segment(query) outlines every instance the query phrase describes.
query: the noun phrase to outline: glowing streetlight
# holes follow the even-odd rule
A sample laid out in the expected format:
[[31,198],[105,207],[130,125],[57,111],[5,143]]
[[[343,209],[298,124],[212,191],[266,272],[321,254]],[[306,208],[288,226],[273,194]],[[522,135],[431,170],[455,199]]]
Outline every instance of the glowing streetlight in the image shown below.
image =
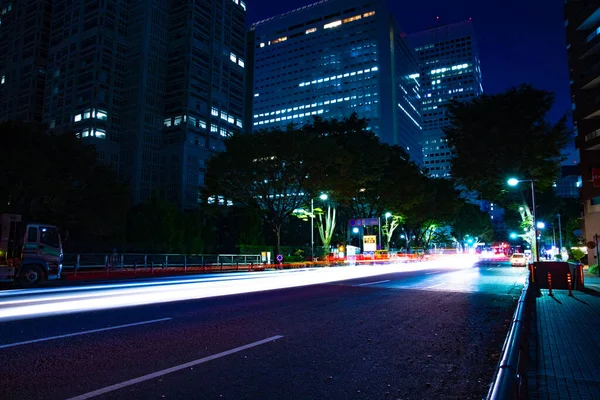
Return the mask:
[[518,235],[517,234],[513,232],[514,233],[510,233],[510,238],[513,239],[517,239]]
[[538,229],[545,229],[545,223],[543,222],[537,222],[537,224],[536,225]]
[[[311,198],[311,261],[314,261],[314,198]],[[328,195],[324,193],[319,196],[320,199],[324,201],[328,199]]]
[[358,227],[354,227],[352,231],[353,231],[353,233],[357,234],[359,233],[359,229]]
[[537,239],[537,235],[535,229],[537,225],[536,220],[536,215],[535,192],[535,181],[532,179],[520,180],[515,178],[511,178],[506,181],[509,186],[517,186],[521,182],[531,182],[532,204],[532,210],[533,228],[534,226],[533,233],[534,234],[533,247],[534,261],[537,262],[539,261],[539,253]]
[[386,219],[387,218],[388,218],[392,216],[392,213],[388,212],[385,214]]

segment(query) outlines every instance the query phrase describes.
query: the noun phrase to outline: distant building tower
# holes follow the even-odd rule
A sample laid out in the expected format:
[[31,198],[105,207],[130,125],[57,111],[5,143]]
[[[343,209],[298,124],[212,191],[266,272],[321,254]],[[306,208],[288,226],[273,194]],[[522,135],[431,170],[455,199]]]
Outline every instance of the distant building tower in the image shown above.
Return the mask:
[[451,173],[450,160],[454,153],[444,138],[443,128],[449,124],[445,108],[450,99],[465,100],[470,100],[482,94],[482,78],[474,31],[471,20],[459,23],[437,26],[421,32],[409,35],[408,39],[414,47],[417,54],[420,70],[419,80],[421,87],[421,106],[423,118],[423,140],[422,144],[424,164],[432,177],[449,177]]
[[[600,6],[597,1],[585,0],[580,1],[566,0],[564,8],[567,49],[570,74],[570,83],[572,99],[572,106],[576,137],[576,146],[579,150],[580,160],[581,189],[580,194],[583,207],[583,218],[582,235],[586,242],[595,242],[595,235],[600,234],[600,70],[598,62],[600,58]],[[590,254],[587,259],[590,264],[599,262]],[[588,253],[595,253],[595,250]]]
[[313,116],[328,118],[343,118],[354,112],[369,119],[369,126],[385,143],[401,145],[415,162],[422,164],[422,154],[420,146],[422,130],[419,106],[420,99],[416,59],[403,34],[383,0],[324,0],[253,24],[249,38],[254,41],[248,48],[253,52],[248,56],[254,63],[252,93],[251,121],[253,130],[287,125],[293,123],[303,124],[311,121]]

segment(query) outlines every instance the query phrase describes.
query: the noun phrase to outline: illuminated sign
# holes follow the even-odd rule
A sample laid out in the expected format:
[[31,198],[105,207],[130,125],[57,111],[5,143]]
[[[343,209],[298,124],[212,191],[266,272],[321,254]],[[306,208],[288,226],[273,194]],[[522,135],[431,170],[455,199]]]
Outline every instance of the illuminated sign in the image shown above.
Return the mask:
[[363,246],[364,252],[373,252],[377,250],[377,236],[375,235],[365,235],[363,239]]

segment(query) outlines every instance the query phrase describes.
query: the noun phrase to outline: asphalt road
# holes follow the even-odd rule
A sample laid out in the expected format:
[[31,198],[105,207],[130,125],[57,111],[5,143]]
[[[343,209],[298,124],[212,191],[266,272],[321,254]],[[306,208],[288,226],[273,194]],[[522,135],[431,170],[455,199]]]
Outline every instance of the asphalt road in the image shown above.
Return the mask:
[[[510,318],[523,283],[525,270],[498,263],[473,265],[463,261],[426,264],[374,272],[372,267],[256,274],[252,276],[199,278],[122,283],[117,287],[111,285],[4,292],[0,298],[0,399],[67,399],[76,398],[137,399],[173,398],[182,399],[398,399],[481,399],[487,392]],[[244,286],[256,292],[242,294]],[[125,308],[127,302],[140,305]]]

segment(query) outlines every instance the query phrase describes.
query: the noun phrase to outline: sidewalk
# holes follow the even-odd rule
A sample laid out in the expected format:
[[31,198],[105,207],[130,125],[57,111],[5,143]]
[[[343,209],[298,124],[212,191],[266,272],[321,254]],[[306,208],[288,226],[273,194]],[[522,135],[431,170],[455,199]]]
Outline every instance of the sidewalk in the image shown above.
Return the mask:
[[537,298],[531,327],[530,350],[531,359],[528,374],[528,394],[530,399],[600,399],[600,292],[594,292],[594,289],[600,290],[600,277],[585,275],[586,292],[573,291],[573,297],[568,297],[568,290],[553,290],[553,297],[549,296],[547,289],[541,289],[542,296]]

